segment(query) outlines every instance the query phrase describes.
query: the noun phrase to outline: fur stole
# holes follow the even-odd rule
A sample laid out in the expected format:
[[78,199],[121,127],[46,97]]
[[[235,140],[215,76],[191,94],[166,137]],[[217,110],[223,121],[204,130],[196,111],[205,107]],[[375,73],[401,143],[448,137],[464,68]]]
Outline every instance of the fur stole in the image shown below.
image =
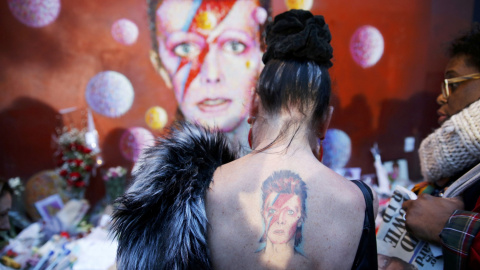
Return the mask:
[[117,200],[118,205],[113,214],[112,233],[118,238],[117,263],[118,269],[211,269],[207,239],[207,228],[208,224],[205,207],[205,197],[216,168],[235,159],[235,154],[229,149],[226,137],[218,132],[211,132],[197,125],[186,123],[181,123],[174,126],[166,136],[158,139],[156,145],[146,150],[140,165],[133,175],[133,184],[122,197]]

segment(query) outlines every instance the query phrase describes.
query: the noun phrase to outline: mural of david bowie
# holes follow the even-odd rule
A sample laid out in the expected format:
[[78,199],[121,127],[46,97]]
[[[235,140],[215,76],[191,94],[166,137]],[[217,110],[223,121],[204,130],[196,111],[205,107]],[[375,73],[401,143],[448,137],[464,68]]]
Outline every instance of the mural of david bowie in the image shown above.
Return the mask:
[[248,116],[252,97],[257,78],[263,67],[261,59],[264,47],[262,41],[261,34],[270,12],[270,1],[249,0],[227,1],[211,0],[147,0],[149,7],[150,28],[152,43],[151,60],[169,88],[173,89],[178,105],[176,119],[189,121],[225,132],[233,147],[241,146],[243,154],[249,152],[248,139],[249,126],[246,120]]
[[259,242],[260,246],[257,252],[268,257],[273,256],[277,253],[281,253],[282,256],[295,255],[301,255],[305,257],[301,243],[302,241],[302,227],[307,217],[306,210],[307,188],[305,183],[298,174],[288,170],[283,170],[275,172],[262,183],[262,214],[264,225],[264,232]]

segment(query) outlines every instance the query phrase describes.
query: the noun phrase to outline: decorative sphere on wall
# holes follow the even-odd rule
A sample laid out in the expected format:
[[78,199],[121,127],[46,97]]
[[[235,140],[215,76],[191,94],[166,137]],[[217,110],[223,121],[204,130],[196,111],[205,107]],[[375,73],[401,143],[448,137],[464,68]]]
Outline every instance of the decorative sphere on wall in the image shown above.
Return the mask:
[[134,99],[134,92],[133,87],[129,80],[122,74],[114,71],[105,71],[99,73],[92,78],[89,82],[86,89],[86,99],[89,106],[96,112],[105,116],[114,118],[122,115],[130,109]]
[[163,108],[158,106],[155,106],[148,109],[145,115],[145,121],[150,128],[154,130],[159,130],[163,128],[166,124],[168,120],[168,116],[166,112]]
[[311,9],[313,4],[313,0],[285,0],[285,3],[288,9],[298,9],[309,10]]
[[22,23],[28,26],[37,28],[45,26],[51,23],[58,17],[60,10],[61,5],[59,0],[8,0],[8,4],[11,11],[15,18],[16,18]]
[[139,159],[144,148],[154,145],[154,136],[147,129],[140,127],[133,127],[126,130],[122,135],[120,139],[120,149],[123,156],[128,160],[136,162]]
[[137,25],[133,22],[127,19],[123,18],[116,21],[114,23],[111,28],[111,33],[114,39],[118,42],[124,45],[131,45],[135,43],[138,37],[139,31]]
[[344,167],[348,162],[350,158],[351,154],[351,140],[347,134],[343,131],[338,129],[328,129],[326,133],[325,138],[323,142],[323,159],[322,163],[328,167],[332,169],[339,169]]
[[350,42],[350,51],[355,62],[365,69],[374,65],[379,61],[383,54],[384,50],[384,40],[382,35],[378,29],[374,27],[369,25],[365,25],[357,29],[353,35]]

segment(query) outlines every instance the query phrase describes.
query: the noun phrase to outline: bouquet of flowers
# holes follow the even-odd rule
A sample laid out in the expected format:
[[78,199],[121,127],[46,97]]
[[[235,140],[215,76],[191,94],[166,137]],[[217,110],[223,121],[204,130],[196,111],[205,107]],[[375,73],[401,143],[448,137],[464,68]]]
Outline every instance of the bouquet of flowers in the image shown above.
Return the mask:
[[106,189],[106,196],[109,203],[113,202],[115,199],[123,194],[125,190],[125,186],[127,170],[124,167],[119,166],[115,167],[112,167],[107,170],[103,177]]
[[95,163],[95,155],[90,148],[86,146],[85,139],[85,133],[74,128],[64,132],[55,139],[57,146],[57,150],[55,153],[58,169],[57,167],[58,174],[65,179],[68,188],[75,193],[82,193],[88,184],[91,172]]

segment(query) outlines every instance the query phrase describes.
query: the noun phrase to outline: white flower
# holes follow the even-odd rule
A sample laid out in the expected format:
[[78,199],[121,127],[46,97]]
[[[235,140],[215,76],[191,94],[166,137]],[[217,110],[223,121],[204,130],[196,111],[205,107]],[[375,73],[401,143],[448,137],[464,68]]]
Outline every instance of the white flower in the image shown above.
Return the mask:
[[80,131],[76,128],[72,128],[58,136],[57,140],[58,144],[63,145],[68,145],[74,142],[80,142],[81,144],[85,144],[85,139],[84,137],[85,131]]
[[104,180],[106,180],[112,178],[121,177],[125,175],[127,171],[126,169],[121,166],[116,166],[118,167],[113,167],[109,168],[106,174],[106,178],[108,178]]
[[15,188],[22,185],[21,181],[19,177],[14,177],[16,178],[10,178],[8,181],[9,184],[11,188]]
[[20,193],[24,191],[24,188],[21,181],[19,177],[14,177],[16,178],[11,178],[8,180],[8,184],[12,190],[13,190],[15,195],[19,196],[20,194]]

